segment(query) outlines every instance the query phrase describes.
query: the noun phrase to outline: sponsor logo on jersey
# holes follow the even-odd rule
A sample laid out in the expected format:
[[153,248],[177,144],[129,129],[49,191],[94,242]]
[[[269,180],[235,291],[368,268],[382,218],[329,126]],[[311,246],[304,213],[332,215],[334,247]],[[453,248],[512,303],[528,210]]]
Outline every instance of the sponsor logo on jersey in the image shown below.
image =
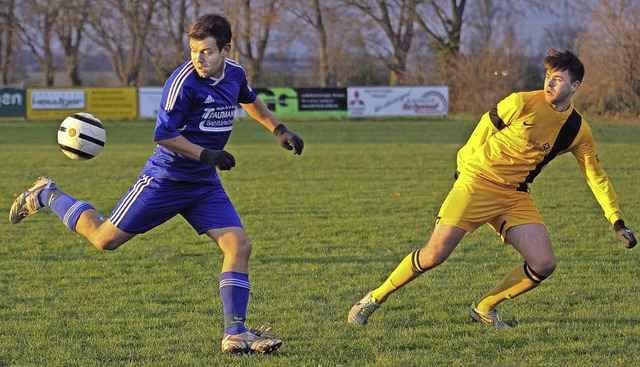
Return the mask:
[[219,132],[226,131],[230,131],[232,128],[236,110],[235,106],[221,106],[223,107],[205,108],[199,127],[201,131]]

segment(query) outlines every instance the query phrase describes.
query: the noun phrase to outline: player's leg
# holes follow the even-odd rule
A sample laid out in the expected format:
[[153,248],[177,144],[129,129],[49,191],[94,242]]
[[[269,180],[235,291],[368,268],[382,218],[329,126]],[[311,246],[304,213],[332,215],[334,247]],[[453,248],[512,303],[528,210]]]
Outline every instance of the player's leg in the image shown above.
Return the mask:
[[389,296],[398,289],[409,283],[428,270],[432,269],[446,260],[467,232],[466,230],[455,226],[436,224],[433,232],[427,244],[421,249],[413,252],[407,255],[383,283],[377,288],[369,293],[353,306],[349,313],[348,322],[352,324],[358,324],[363,325],[367,323],[369,318],[373,312],[379,308],[382,303],[386,301]]
[[181,213],[199,234],[206,233],[219,247],[224,255],[222,267],[219,279],[219,289],[224,311],[224,334],[222,342],[222,353],[245,353],[250,352],[269,353],[277,349],[282,345],[282,341],[277,339],[269,339],[265,333],[269,329],[248,330],[245,324],[251,287],[249,276],[249,260],[252,249],[252,243],[245,231],[236,210],[221,186],[204,186],[193,192],[193,196],[197,198],[197,202]]
[[248,273],[248,266],[249,260],[252,250],[252,243],[245,231],[242,227],[226,227],[228,228],[211,229],[205,233],[217,243],[224,255],[221,273],[230,272]]
[[95,247],[100,250],[114,250],[132,238],[137,234],[124,232],[108,220],[105,221],[103,217],[94,209],[90,209],[83,212],[80,216],[75,227],[75,231],[84,237]]
[[123,232],[103,219],[93,206],[87,202],[77,199],[65,193],[59,189],[51,178],[44,176],[35,181],[33,185],[15,200],[10,211],[10,219],[13,223],[17,223],[28,216],[34,214],[41,208],[48,207],[53,211],[68,228],[86,237],[96,247],[100,249],[114,249],[135,235]]
[[395,291],[413,280],[425,272],[443,263],[449,256],[467,232],[463,229],[455,226],[447,226],[436,224],[429,240],[424,247],[407,255],[382,285],[372,292],[372,300],[377,303],[382,303]]
[[12,223],[17,223],[28,216],[32,215],[42,208],[49,207],[70,229],[75,230],[75,225],[83,211],[94,208],[89,203],[72,198],[57,188],[55,182],[49,177],[43,176],[34,182],[32,186],[16,198],[11,208],[9,217]]
[[[543,223],[531,223],[510,227],[506,232],[506,239],[522,256],[525,262],[517,266],[495,287],[472,305],[470,312],[474,320],[484,315],[489,317],[493,314],[497,315],[494,308],[502,302],[516,297],[535,288],[555,270],[556,260],[549,235]],[[491,320],[477,320],[492,324]],[[477,318],[473,315],[475,311]]]
[[243,228],[239,227],[227,227],[207,231],[206,234],[216,242],[223,253],[224,257],[221,272],[219,278],[219,288],[224,310],[225,326],[225,334],[240,334],[247,331],[245,324],[251,286],[248,271],[248,263],[252,248],[251,242]]
[[[394,291],[410,282],[426,271],[440,264],[446,260],[466,233],[473,231],[490,218],[491,212],[489,208],[497,202],[491,197],[493,193],[486,193],[471,180],[459,178],[455,183],[442,205],[438,214],[438,219],[431,237],[424,247],[407,255],[390,275],[383,284],[366,295],[351,308],[348,318],[349,323],[362,325],[366,324],[371,315]],[[477,200],[484,195],[489,199],[483,201]]]
[[224,313],[224,336],[222,342],[222,353],[245,353],[249,352],[268,353],[273,352],[282,345],[282,340],[265,338],[261,333],[248,330],[245,325],[251,286],[248,271],[248,263],[252,248],[252,243],[242,227],[227,227],[209,230],[205,233],[217,243],[224,255],[221,273],[219,279],[219,287]]

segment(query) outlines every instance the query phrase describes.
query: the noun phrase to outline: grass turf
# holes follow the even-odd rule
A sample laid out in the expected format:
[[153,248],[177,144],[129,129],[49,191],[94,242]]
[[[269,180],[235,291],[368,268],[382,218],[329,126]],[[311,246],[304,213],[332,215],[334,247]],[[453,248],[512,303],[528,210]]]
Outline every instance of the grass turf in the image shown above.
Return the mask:
[[[421,246],[429,236],[436,212],[451,186],[455,154],[475,126],[477,116],[453,116],[446,119],[404,120],[286,121],[289,128],[301,134],[306,144],[303,156],[296,157],[278,147],[274,137],[251,119],[236,124],[228,149],[237,159],[237,167],[220,175],[255,245],[251,263],[252,296],[248,316],[249,327],[271,322],[285,346],[272,355],[225,356],[220,353],[222,318],[216,280],[223,255],[206,236],[198,237],[183,219],[176,218],[111,252],[99,252],[61,224],[48,209],[15,225],[0,220],[0,366],[398,366],[402,364],[428,366],[522,365],[543,366],[628,366],[640,364],[637,277],[640,264],[638,250],[628,251],[618,242],[570,154],[556,159],[537,177],[532,193],[548,225],[558,257],[559,268],[541,287],[499,307],[505,320],[517,327],[509,333],[470,323],[466,307],[495,284],[521,260],[512,248],[502,245],[496,235],[486,226],[464,239],[449,260],[394,294],[363,329],[346,325],[347,311],[361,296],[380,283],[407,253]],[[55,141],[57,122],[0,122],[0,206],[7,213],[13,199],[41,174],[51,175],[68,194],[89,201],[107,215],[134,180],[154,148],[152,121],[106,122],[108,144],[98,158],[82,162],[71,161],[60,152]],[[640,125],[596,120],[592,124],[602,161],[617,191],[630,228],[639,230],[637,189]]]

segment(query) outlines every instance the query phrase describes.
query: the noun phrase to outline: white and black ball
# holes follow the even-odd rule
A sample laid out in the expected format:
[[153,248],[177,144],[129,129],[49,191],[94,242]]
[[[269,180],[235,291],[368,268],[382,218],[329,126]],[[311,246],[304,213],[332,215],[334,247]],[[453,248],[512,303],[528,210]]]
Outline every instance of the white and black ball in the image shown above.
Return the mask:
[[98,118],[89,113],[84,112],[80,112],[67,117],[61,124],[58,130],[57,140],[60,147],[65,155],[74,160],[86,160],[94,157],[101,152],[106,142],[106,132],[102,123]]

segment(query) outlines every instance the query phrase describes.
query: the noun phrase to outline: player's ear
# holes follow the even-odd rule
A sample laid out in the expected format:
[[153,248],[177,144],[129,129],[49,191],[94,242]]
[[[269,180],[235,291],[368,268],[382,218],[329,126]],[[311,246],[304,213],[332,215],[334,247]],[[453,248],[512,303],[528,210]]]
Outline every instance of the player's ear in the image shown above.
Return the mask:
[[232,44],[228,43],[221,49],[221,53],[223,57],[228,57],[230,54],[231,45]]
[[573,81],[571,85],[571,92],[574,93],[577,91],[581,84],[581,82],[579,81]]

